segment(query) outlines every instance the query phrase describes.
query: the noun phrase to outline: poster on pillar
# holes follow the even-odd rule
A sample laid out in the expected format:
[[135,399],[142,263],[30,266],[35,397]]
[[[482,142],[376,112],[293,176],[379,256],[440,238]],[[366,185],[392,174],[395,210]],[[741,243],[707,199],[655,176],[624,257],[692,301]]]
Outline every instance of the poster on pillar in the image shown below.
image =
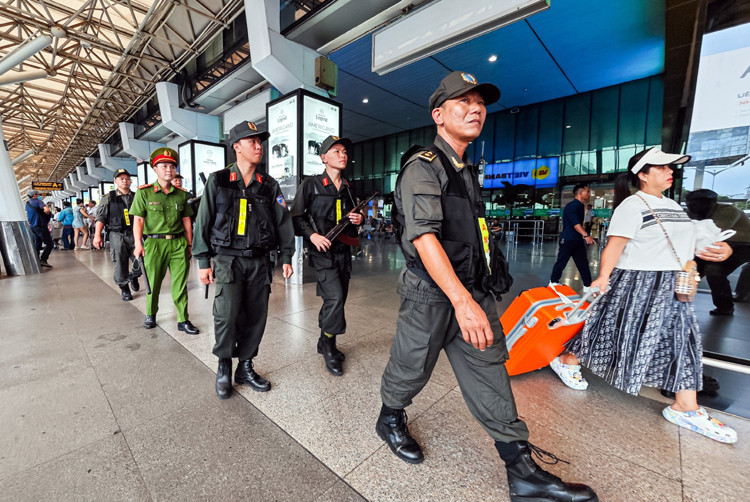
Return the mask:
[[180,159],[180,173],[183,178],[183,183],[182,187],[186,190],[193,196],[198,197],[202,195],[208,176],[213,172],[217,171],[224,168],[226,164],[226,151],[224,145],[195,140],[191,140],[178,146],[178,152]]
[[304,150],[303,175],[306,176],[320,174],[324,169],[320,156],[320,148],[324,139],[330,135],[339,136],[341,131],[340,124],[340,106],[328,100],[322,100],[316,97],[303,95],[303,130],[302,145]]
[[297,120],[298,115],[297,111],[298,95],[286,96],[267,106],[267,123],[270,136],[268,142],[268,172],[279,184],[285,198],[290,201],[294,199],[298,182],[297,170],[295,160],[297,156],[297,135],[298,131]]

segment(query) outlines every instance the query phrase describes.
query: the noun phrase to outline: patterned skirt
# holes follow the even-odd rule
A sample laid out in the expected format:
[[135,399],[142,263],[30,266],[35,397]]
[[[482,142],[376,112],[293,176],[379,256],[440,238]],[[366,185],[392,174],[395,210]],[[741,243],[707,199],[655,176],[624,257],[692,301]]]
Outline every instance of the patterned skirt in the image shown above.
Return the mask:
[[702,390],[702,348],[700,331],[692,303],[679,302],[673,295],[677,271],[651,271],[625,270],[615,268],[611,275],[609,292],[593,306],[581,333],[568,343],[567,348],[583,365],[615,387],[636,396],[643,385],[675,392],[686,390]]

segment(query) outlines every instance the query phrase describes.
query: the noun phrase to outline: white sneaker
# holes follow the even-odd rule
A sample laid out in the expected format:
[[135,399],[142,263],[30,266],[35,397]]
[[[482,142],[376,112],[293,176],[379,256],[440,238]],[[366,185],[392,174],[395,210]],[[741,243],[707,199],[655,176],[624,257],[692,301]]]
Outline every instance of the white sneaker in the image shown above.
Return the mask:
[[560,286],[563,284],[556,282],[554,282],[550,281],[548,285],[548,287],[551,286]]
[[580,365],[569,365],[561,363],[561,362],[558,356],[549,364],[552,369],[568,387],[577,390],[586,390],[588,386],[588,383],[582,375]]
[[669,406],[663,409],[663,415],[665,419],[677,425],[688,429],[723,443],[736,443],[738,438],[735,430],[710,416],[702,406],[696,411],[679,412]]

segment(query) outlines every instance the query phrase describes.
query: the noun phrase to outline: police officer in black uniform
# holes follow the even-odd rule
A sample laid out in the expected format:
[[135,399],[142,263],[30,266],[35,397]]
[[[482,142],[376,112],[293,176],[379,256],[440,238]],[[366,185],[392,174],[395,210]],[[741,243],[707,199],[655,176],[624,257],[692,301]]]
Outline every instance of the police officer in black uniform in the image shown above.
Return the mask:
[[201,283],[206,284],[216,282],[213,312],[216,343],[213,352],[219,359],[215,392],[223,400],[231,395],[232,357],[240,359],[234,376],[236,384],[249,384],[253,390],[264,392],[270,390],[272,384],[254,371],[252,360],[257,354],[266,323],[272,271],[270,253],[279,249],[284,279],[292,275],[291,259],[295,250],[293,225],[278,183],[271,177],[258,171],[263,152],[262,144],[270,135],[251,122],[242,122],[231,129],[229,142],[235,151],[237,162],[209,175],[204,191],[196,220],[192,251],[199,264]]
[[[323,298],[323,304],[319,313],[319,325],[321,332],[316,351],[323,356],[327,370],[335,376],[343,375],[342,363],[346,356],[336,348],[336,337],[346,332],[346,322],[344,308],[347,296],[351,271],[351,246],[357,244],[357,226],[363,222],[363,214],[352,211],[356,205],[350,191],[348,182],[341,174],[346,167],[351,140],[330,135],[321,144],[320,153],[325,170],[322,174],[308,177],[303,180],[291,208],[291,212],[296,235],[304,237],[310,264],[316,270],[317,282],[317,295]],[[352,223],[333,243],[324,236],[345,217]]]
[[478,84],[473,74],[454,71],[443,79],[429,101],[432,118],[438,128],[434,144],[410,157],[399,176],[393,193],[406,265],[399,278],[398,291],[402,299],[390,357],[381,381],[382,409],[376,425],[376,432],[399,458],[411,463],[421,463],[424,457],[419,446],[409,433],[405,409],[428,382],[441,350],[445,350],[470,411],[494,440],[499,454],[506,464],[511,500],[596,501],[597,497],[589,487],[567,483],[544,471],[532,460],[526,423],[519,419],[504,362],[508,356],[494,298],[491,294],[493,277],[490,272],[491,241],[484,215],[484,206],[476,173],[466,162],[464,155],[468,144],[480,135],[486,116],[486,106],[499,100],[500,92],[493,84]]
[[110,245],[110,253],[114,267],[113,277],[116,284],[120,287],[122,300],[129,301],[133,299],[131,288],[134,292],[139,290],[139,283],[138,278],[141,274],[140,268],[131,271],[130,265],[131,261],[136,262],[133,253],[135,246],[132,225],[132,218],[129,213],[135,194],[130,188],[131,182],[130,174],[124,169],[117,169],[114,174],[115,189],[102,197],[97,214],[93,246],[100,250],[103,246],[102,231],[107,225]]

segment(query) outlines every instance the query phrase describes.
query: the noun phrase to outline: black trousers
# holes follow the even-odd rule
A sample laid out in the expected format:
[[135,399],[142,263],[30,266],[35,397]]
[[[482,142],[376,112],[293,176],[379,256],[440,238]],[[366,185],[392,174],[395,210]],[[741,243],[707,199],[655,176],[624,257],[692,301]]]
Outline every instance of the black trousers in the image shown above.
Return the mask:
[[54,245],[51,235],[46,226],[42,227],[31,227],[31,229],[34,240],[35,247],[38,254],[41,253],[39,261],[46,262],[50,255]]
[[581,277],[584,286],[589,287],[592,281],[591,274],[589,267],[586,244],[584,238],[579,238],[571,240],[561,239],[557,258],[552,270],[550,282],[559,282],[561,278],[563,271],[571,257],[572,257]]
[[[706,278],[711,290],[712,298],[715,307],[721,310],[732,310],[734,306],[731,287],[728,276],[739,267],[750,262],[750,243],[727,242],[733,250],[733,254],[726,260],[722,262],[708,262],[703,260],[697,259],[699,273]],[[741,274],[740,281],[738,281],[738,290],[741,289],[740,282],[744,282]]]
[[253,359],[257,355],[266,325],[272,271],[269,258],[265,256],[252,258],[218,255],[213,258],[213,266],[216,285],[213,309],[215,337],[213,352],[218,358],[237,358],[241,360]]
[[322,331],[332,335],[339,335],[346,332],[345,303],[347,298],[351,272],[351,252],[348,248],[344,251],[330,252],[326,254],[315,252],[310,252],[310,264],[316,269],[317,287],[317,295],[323,299],[323,304],[319,313],[319,326]]
[[113,262],[114,268],[113,278],[116,284],[121,287],[127,285],[131,279],[141,277],[141,272],[140,268],[136,271],[130,271],[130,264],[136,260],[133,255],[134,247],[134,237],[132,233],[123,233],[112,231],[109,233],[110,241],[110,255]]

